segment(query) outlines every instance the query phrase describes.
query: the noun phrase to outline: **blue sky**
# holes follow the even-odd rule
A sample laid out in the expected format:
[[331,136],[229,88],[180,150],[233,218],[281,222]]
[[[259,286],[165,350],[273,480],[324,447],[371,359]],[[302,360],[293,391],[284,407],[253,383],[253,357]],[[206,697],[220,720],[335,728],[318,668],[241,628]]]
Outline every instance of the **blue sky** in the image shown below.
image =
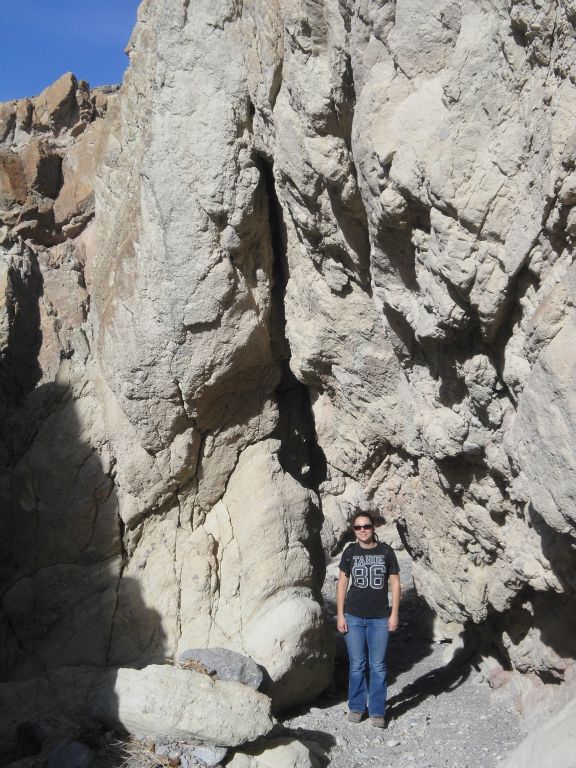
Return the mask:
[[36,95],[66,72],[71,71],[80,79],[87,80],[92,86],[119,83],[129,60],[124,51],[135,22],[139,0],[19,0],[0,0],[0,101]]

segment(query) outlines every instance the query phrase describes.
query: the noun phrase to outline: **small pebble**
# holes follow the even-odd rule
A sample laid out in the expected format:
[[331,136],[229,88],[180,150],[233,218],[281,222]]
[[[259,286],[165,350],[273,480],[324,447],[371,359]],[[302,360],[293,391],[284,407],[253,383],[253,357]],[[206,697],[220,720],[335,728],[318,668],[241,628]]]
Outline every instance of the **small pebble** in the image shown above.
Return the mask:
[[391,748],[394,747],[399,746],[400,742],[396,740],[391,739],[386,742],[386,746]]

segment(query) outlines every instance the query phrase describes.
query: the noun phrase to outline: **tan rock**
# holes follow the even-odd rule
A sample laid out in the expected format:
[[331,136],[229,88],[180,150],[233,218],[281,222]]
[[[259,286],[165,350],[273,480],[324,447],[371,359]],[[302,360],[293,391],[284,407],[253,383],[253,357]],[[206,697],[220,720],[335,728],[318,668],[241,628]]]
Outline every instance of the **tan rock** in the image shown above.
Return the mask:
[[[321,608],[317,601],[320,565],[315,557],[311,562],[311,552],[320,555],[319,542],[313,495],[282,470],[276,452],[280,446],[271,441],[255,445],[244,451],[230,480],[223,501],[229,513],[231,526],[237,543],[240,568],[238,588],[244,651],[265,668],[272,681],[271,695],[277,707],[288,707],[297,701],[312,700],[329,684],[331,670],[331,649]],[[216,615],[216,622],[225,628],[225,611]]]
[[3,144],[8,141],[14,130],[15,120],[14,102],[5,102],[0,104],[0,143]]
[[39,140],[26,143],[20,151],[28,190],[36,192],[42,197],[55,198],[60,188],[61,168],[61,157],[48,142]]
[[73,124],[74,120],[73,113],[78,107],[75,96],[77,85],[77,81],[73,74],[69,72],[60,77],[56,82],[49,86],[38,96],[32,100],[34,113],[33,125],[49,128],[57,133],[63,128]]
[[102,131],[102,122],[96,122],[87,128],[80,139],[71,148],[64,157],[62,164],[62,173],[63,181],[54,205],[54,213],[56,224],[61,225],[65,224],[75,217],[92,215],[94,204],[94,184],[99,141]]

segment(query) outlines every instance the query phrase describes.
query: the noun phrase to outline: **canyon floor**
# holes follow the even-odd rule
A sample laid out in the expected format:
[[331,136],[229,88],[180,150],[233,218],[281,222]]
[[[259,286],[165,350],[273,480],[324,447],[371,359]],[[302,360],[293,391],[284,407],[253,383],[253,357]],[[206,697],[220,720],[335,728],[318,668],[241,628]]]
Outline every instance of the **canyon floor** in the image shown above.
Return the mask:
[[[429,641],[426,626],[429,619],[425,606],[413,588],[409,557],[399,552],[403,589],[399,632],[391,636],[388,657],[389,674],[388,707],[389,723],[386,730],[380,731],[365,720],[360,724],[351,724],[346,719],[347,658],[343,639],[338,636],[334,687],[312,707],[291,713],[283,722],[286,729],[313,748],[331,768],[358,768],[373,765],[383,768],[408,768],[412,765],[422,768],[494,768],[525,735],[518,716],[505,702],[494,695],[475,666],[474,659],[457,659],[445,664],[446,645]],[[328,610],[333,617],[337,559],[328,570],[325,588],[325,601]]]
[[[350,724],[346,718],[347,657],[343,637],[336,632],[334,612],[338,557],[329,565],[324,591],[326,609],[334,623],[337,649],[333,686],[313,705],[288,713],[275,729],[275,736],[291,735],[304,742],[319,758],[320,765],[336,768],[364,768],[371,765],[381,768],[445,768],[495,768],[503,758],[524,736],[519,717],[505,701],[493,693],[476,667],[474,659],[463,655],[446,664],[446,644],[431,642],[429,629],[430,614],[413,587],[408,554],[399,552],[403,589],[400,628],[391,638],[388,655],[389,677],[388,709],[389,723],[384,731],[376,730],[367,719],[359,724]],[[144,743],[134,742],[130,745],[114,740],[103,745],[99,736],[94,745],[98,754],[94,764],[102,768],[158,768],[169,763],[150,752]],[[40,768],[46,764],[46,755],[11,763],[11,768]],[[62,766],[51,761],[48,766]]]

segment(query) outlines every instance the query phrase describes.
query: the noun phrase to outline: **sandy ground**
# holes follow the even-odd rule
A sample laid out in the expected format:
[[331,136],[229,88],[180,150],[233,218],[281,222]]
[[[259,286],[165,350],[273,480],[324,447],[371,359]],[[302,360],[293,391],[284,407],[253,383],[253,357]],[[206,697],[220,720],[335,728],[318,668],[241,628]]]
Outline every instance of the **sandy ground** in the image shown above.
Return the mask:
[[[337,649],[334,687],[311,707],[290,713],[283,721],[284,727],[324,756],[322,762],[332,768],[358,768],[373,765],[382,768],[407,768],[412,765],[421,768],[493,768],[524,736],[518,715],[493,695],[470,659],[445,663],[446,645],[433,643],[427,637],[425,626],[429,616],[413,587],[408,556],[399,552],[403,589],[399,630],[391,638],[388,655],[388,727],[384,731],[374,728],[368,719],[357,725],[346,721],[347,656],[343,639],[336,631]],[[333,621],[337,569],[333,564],[328,570],[325,588],[326,608]]]

